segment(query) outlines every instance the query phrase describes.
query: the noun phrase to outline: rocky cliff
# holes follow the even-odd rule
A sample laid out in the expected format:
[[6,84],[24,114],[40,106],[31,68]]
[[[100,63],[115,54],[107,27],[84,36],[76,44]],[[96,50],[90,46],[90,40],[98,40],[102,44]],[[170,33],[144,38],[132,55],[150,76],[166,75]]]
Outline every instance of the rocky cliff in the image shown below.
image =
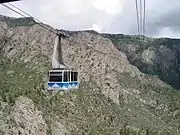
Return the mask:
[[[118,134],[179,134],[180,123],[179,118],[180,110],[179,93],[170,86],[163,82],[158,77],[142,73],[136,66],[133,66],[126,55],[126,51],[122,51],[116,47],[112,39],[101,34],[91,31],[76,31],[76,32],[60,30],[70,37],[62,40],[62,44],[63,56],[65,64],[71,66],[80,71],[80,77],[81,85],[78,90],[65,93],[61,92],[51,95],[46,91],[47,72],[51,67],[52,52],[55,38],[54,34],[41,27],[30,18],[20,19],[1,17],[0,26],[0,70],[1,110],[0,117],[2,120],[0,130],[3,134],[27,134],[35,135],[42,134],[42,135],[51,134],[57,135],[62,134]],[[147,60],[146,55],[153,52],[149,51],[144,54],[145,61]],[[35,118],[38,121],[34,122]],[[3,128],[5,124],[7,127]]]

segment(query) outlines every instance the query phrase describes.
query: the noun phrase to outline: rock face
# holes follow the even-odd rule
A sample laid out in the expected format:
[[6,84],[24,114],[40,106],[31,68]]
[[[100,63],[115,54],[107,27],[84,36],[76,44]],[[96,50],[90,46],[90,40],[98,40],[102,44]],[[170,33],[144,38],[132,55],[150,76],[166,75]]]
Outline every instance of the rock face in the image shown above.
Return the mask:
[[52,126],[52,135],[69,135],[70,134],[64,125],[59,122],[54,122]]
[[12,116],[17,127],[14,129],[13,134],[19,135],[18,134],[24,135],[28,134],[29,135],[46,135],[47,127],[47,126],[42,116],[41,112],[36,109],[32,100],[23,97],[19,97],[17,101],[16,99],[16,102],[12,111]]
[[[99,134],[104,131],[105,132],[107,127],[109,133],[112,129],[114,134],[120,134],[119,128],[122,128],[122,123],[126,122],[130,123],[130,127],[134,129],[139,128],[144,124],[144,128],[149,128],[153,130],[165,132],[174,130],[179,131],[179,121],[174,120],[178,115],[174,116],[173,114],[177,114],[179,102],[178,101],[175,108],[174,103],[175,98],[169,97],[166,89],[172,88],[156,77],[150,76],[140,72],[136,66],[131,65],[128,60],[130,56],[135,56],[131,58],[136,60],[140,58],[141,62],[154,66],[163,57],[167,58],[162,62],[163,68],[169,69],[172,61],[175,57],[168,48],[162,46],[158,51],[153,48],[146,49],[145,52],[135,55],[136,50],[141,46],[129,45],[123,49],[128,51],[119,51],[114,45],[110,39],[104,37],[100,34],[87,31],[71,32],[60,30],[70,37],[62,40],[62,52],[65,65],[69,65],[80,71],[80,76],[81,84],[88,83],[88,85],[82,86],[84,90],[78,91],[76,96],[71,95],[66,97],[69,100],[62,99],[58,96],[46,97],[39,91],[32,96],[34,89],[40,89],[42,85],[36,76],[42,73],[45,74],[46,71],[51,68],[51,63],[55,37],[57,36],[36,24],[31,20],[27,27],[27,19],[24,23],[22,19],[20,24],[13,19],[6,18],[5,20],[0,21],[0,55],[9,59],[12,65],[8,68],[12,68],[13,64],[20,67],[22,73],[15,76],[25,84],[22,84],[15,80],[13,86],[19,84],[19,87],[17,91],[19,91],[13,95],[16,97],[18,92],[22,94],[24,93],[31,98],[37,98],[43,107],[38,107],[43,110],[48,109],[42,112],[47,115],[50,110],[49,117],[58,117],[55,121],[47,125],[44,119],[31,100],[23,97],[19,97],[13,106],[12,116],[15,124],[14,129],[16,135],[19,131],[22,134],[47,134],[47,127],[51,126],[51,133],[55,134],[83,134],[87,133],[91,134],[95,133],[93,129],[100,130],[102,127],[103,131],[98,131]],[[0,73],[8,77],[12,74],[19,73],[19,71],[14,72],[6,71],[6,68],[1,70],[6,72]],[[94,118],[92,122],[97,123],[97,128],[89,123],[85,122],[89,118]],[[159,59],[155,59],[154,55],[159,54],[160,51],[163,55]],[[3,89],[7,87],[10,89],[11,87],[5,85],[3,80],[0,79],[4,87],[0,87]],[[26,92],[19,92],[26,86],[28,87]],[[26,67],[21,69],[20,63]],[[88,99],[81,99],[82,96],[86,97]],[[15,22],[18,24],[16,25],[11,25]],[[9,97],[13,97],[11,92]],[[98,93],[99,90],[103,96]],[[84,125],[78,122],[84,122]],[[85,95],[87,91],[89,95]],[[65,124],[61,122],[65,120]],[[168,57],[165,53],[169,54]],[[73,126],[67,126],[68,124]],[[88,131],[92,128],[92,131]]]
[[[152,65],[157,66],[157,64],[161,65],[163,69],[167,70],[168,69],[169,69],[172,64],[175,64],[173,63],[176,58],[176,53],[174,52],[170,49],[165,46],[163,46],[161,45],[158,49],[150,47],[147,49],[143,51],[141,56],[142,58],[142,62],[148,64]],[[156,67],[157,70],[160,67]]]
[[[47,127],[47,126],[42,116],[42,113],[36,109],[33,102],[29,99],[24,97],[19,97],[16,101],[15,105],[9,113],[7,116],[7,112],[8,113],[6,106],[7,108],[7,105],[2,108],[1,109],[2,112],[0,116],[5,117],[1,119],[1,121],[2,126],[0,129],[1,133],[5,135],[20,135],[18,134],[25,135],[46,135]],[[2,104],[6,105],[3,103],[2,103]]]

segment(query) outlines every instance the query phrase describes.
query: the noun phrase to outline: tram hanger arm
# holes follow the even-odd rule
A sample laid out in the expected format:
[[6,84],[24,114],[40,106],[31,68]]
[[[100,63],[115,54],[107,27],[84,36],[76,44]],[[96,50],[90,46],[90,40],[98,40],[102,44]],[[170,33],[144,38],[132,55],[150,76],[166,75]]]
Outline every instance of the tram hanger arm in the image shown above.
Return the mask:
[[0,0],[0,4],[5,3],[18,1],[23,1],[21,0]]
[[62,33],[57,29],[55,30],[57,31],[56,34],[62,38],[70,38],[68,36]]

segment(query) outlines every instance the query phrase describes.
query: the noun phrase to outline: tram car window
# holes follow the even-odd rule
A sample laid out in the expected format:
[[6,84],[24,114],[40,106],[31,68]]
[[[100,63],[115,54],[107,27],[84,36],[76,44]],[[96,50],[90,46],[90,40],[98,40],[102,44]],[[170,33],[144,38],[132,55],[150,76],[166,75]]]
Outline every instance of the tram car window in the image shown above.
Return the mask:
[[49,79],[50,82],[62,82],[62,72],[50,72],[49,75],[50,78]]
[[78,81],[78,72],[73,72],[73,81]]
[[78,81],[78,72],[75,72],[71,71],[71,82]]
[[70,71],[64,71],[64,80],[62,81],[66,82],[69,82],[70,80]]

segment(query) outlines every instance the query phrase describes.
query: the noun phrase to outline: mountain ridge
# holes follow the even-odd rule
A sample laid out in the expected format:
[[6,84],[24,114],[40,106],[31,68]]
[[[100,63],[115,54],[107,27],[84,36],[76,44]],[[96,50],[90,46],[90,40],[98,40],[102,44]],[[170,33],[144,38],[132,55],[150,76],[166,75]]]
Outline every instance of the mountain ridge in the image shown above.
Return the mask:
[[[80,70],[80,75],[81,85],[79,90],[67,93],[59,92],[53,95],[49,95],[46,91],[47,73],[51,66],[51,59],[55,35],[35,24],[31,25],[26,25],[26,20],[21,22],[16,21],[17,25],[8,25],[8,23],[1,21],[0,33],[0,52],[1,56],[0,63],[0,83],[2,84],[0,88],[1,92],[1,103],[6,105],[7,108],[3,109],[9,114],[2,121],[0,127],[0,131],[7,135],[10,131],[14,132],[17,131],[21,134],[28,134],[37,135],[40,129],[37,123],[32,124],[36,129],[32,129],[31,124],[22,119],[15,113],[13,108],[19,109],[22,106],[26,106],[31,102],[33,110],[39,110],[43,116],[36,117],[40,123],[45,123],[43,134],[58,134],[58,130],[62,134],[125,134],[169,134],[179,134],[180,123],[179,119],[180,109],[179,93],[170,86],[165,83],[154,76],[142,73],[137,67],[132,65],[128,60],[127,53],[119,50],[110,38],[104,38],[102,35],[95,32],[84,31],[72,32],[62,30],[65,34],[69,34],[70,38],[62,40],[62,46],[64,62],[68,65]],[[25,119],[29,108],[23,109]],[[9,125],[10,129],[1,127],[4,125]],[[40,113],[33,111],[34,115],[36,116]],[[4,114],[2,109],[0,109],[0,114]],[[13,121],[7,121],[10,117]],[[34,131],[29,133],[29,129]],[[0,115],[1,119],[4,115]]]
[[158,75],[159,78],[176,89],[180,89],[179,83],[180,79],[179,64],[180,64],[179,60],[180,54],[179,56],[180,41],[179,39],[161,38],[148,38],[146,37],[141,39],[136,37],[113,35],[109,34],[108,36],[106,33],[105,37],[109,37],[117,48],[121,51],[125,52],[131,64],[137,66],[140,71],[149,74],[154,75]]

